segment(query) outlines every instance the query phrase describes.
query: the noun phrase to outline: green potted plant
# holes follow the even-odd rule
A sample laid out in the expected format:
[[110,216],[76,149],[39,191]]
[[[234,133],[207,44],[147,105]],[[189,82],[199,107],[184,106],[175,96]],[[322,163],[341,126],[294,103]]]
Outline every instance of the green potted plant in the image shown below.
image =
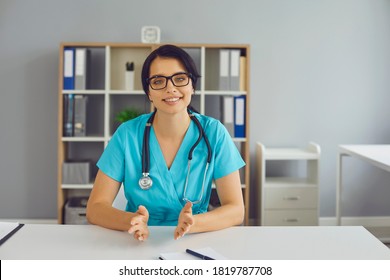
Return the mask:
[[115,119],[117,122],[122,123],[137,117],[142,114],[139,109],[133,108],[126,108],[116,114]]

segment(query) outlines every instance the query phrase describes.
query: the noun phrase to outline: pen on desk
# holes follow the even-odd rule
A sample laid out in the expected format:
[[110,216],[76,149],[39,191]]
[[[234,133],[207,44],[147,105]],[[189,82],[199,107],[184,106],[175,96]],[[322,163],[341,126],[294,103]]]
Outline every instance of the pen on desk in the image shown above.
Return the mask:
[[205,255],[203,255],[197,252],[193,251],[189,249],[186,249],[186,253],[188,253],[194,256],[204,260],[214,260],[214,259]]

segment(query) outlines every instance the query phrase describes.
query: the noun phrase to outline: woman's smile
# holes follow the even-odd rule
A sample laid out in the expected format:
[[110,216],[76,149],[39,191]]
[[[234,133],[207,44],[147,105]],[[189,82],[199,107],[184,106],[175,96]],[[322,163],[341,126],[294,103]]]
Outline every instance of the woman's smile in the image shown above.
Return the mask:
[[178,101],[182,99],[182,97],[171,97],[163,99],[163,101],[169,104],[174,104],[178,102]]

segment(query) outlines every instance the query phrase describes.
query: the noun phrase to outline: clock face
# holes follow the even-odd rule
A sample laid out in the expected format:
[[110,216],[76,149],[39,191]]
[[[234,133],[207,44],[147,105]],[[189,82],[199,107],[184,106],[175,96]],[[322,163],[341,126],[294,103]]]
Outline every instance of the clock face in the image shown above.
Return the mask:
[[159,43],[160,41],[160,28],[156,26],[143,26],[141,32],[141,41],[144,43]]

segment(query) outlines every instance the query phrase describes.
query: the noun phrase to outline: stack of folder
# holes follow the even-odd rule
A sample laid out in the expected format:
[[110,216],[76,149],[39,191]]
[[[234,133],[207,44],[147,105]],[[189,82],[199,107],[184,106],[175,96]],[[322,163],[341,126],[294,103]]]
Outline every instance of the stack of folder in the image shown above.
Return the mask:
[[231,136],[237,138],[242,138],[246,137],[245,131],[246,123],[246,97],[247,96],[243,95],[238,96],[222,96],[222,117],[221,121],[225,126]]
[[88,97],[84,95],[66,94],[64,96],[64,108],[63,129],[64,127],[63,135],[66,137],[76,136],[80,137],[82,136],[86,136],[87,133],[86,128],[86,123],[87,105]]
[[[245,76],[246,60],[245,56],[241,56],[241,49],[220,49],[219,54],[219,90],[234,91],[245,91]],[[245,132],[246,98],[244,94],[240,96],[223,96],[221,104],[222,106],[222,121],[225,126],[232,137],[239,138],[245,137]]]
[[64,50],[64,68],[63,73],[64,77],[63,82],[63,90],[85,90],[90,88],[90,54],[90,50],[86,48],[82,48],[66,47]]
[[245,91],[245,87],[246,73],[245,69],[246,67],[246,57],[241,55],[241,49],[219,49],[219,90],[234,91]]

